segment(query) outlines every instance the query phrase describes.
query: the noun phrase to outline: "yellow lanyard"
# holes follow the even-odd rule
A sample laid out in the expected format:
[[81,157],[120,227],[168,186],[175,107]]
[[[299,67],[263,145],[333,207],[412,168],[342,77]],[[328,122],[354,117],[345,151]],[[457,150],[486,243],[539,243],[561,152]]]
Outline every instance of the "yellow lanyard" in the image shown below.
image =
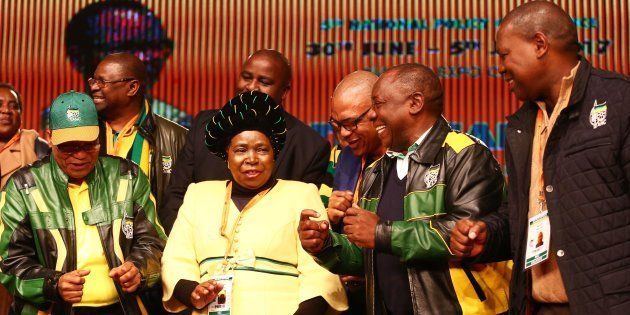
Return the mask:
[[[220,229],[220,234],[228,239],[228,245],[225,252],[224,257],[222,264],[224,274],[228,267],[228,260],[227,258],[232,248],[235,231],[236,229],[233,227],[229,237],[227,236],[226,231],[229,212],[231,199],[232,186],[232,182],[230,181],[227,186],[226,191],[222,216],[222,221]],[[246,211],[251,208],[257,203],[269,192],[270,188],[267,188],[259,193],[246,204],[244,208],[240,211],[235,223],[236,227],[241,219],[241,215]]]

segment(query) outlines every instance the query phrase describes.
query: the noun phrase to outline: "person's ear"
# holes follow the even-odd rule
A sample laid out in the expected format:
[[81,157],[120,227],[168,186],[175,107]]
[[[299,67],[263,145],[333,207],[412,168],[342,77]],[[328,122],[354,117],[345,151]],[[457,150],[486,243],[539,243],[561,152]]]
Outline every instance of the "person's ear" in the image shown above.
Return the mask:
[[424,97],[423,93],[419,92],[415,92],[409,96],[409,113],[413,115],[415,115],[419,114],[422,110],[424,106]]
[[283,94],[282,92],[281,100],[284,105],[284,102],[290,90],[291,86],[290,82],[284,89]]
[[139,80],[135,80],[135,79],[131,81],[130,80],[129,89],[126,95],[132,97],[137,95],[140,92],[141,88],[141,84]]
[[537,58],[540,58],[547,54],[549,50],[549,40],[547,36],[543,33],[541,32],[537,32],[534,36],[532,40],[533,43],[535,48],[535,53]]

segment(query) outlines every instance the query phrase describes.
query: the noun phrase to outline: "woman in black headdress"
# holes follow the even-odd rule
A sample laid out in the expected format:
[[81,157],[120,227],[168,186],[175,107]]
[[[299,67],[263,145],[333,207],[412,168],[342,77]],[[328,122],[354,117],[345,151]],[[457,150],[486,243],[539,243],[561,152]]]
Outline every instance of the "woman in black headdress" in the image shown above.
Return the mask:
[[322,221],[328,220],[316,186],[299,182],[279,180],[273,177],[274,160],[284,145],[286,130],[282,108],[267,95],[259,92],[248,92],[235,97],[216,114],[206,127],[206,143],[211,152],[226,160],[233,179],[228,181],[208,181],[190,185],[168,241],[162,261],[162,277],[164,285],[164,304],[168,311],[179,311],[187,307],[193,308],[196,314],[319,314],[329,311],[341,311],[347,308],[345,293],[338,278],[320,266],[301,247],[297,231],[301,209],[312,209],[318,212]]

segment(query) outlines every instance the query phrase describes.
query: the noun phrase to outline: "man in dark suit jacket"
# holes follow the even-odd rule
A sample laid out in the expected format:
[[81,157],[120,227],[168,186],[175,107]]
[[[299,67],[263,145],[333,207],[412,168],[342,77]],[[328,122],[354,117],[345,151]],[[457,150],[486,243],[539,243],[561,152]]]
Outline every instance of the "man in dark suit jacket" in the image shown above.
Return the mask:
[[[173,170],[170,183],[166,191],[160,217],[161,223],[168,234],[176,218],[188,185],[192,183],[209,180],[222,180],[230,178],[230,174],[224,161],[209,152],[205,144],[205,126],[217,110],[206,110],[199,113],[195,119],[188,134],[187,139]],[[319,186],[325,178],[330,149],[329,144],[315,131],[290,114],[285,112],[285,117],[288,131],[285,145],[276,162],[274,174],[279,179],[296,180],[315,184]],[[280,53],[274,50],[258,50],[247,59],[237,80],[237,89],[236,94],[254,90],[260,91],[270,95],[278,104],[282,104],[290,88],[291,76],[291,70],[288,60]]]

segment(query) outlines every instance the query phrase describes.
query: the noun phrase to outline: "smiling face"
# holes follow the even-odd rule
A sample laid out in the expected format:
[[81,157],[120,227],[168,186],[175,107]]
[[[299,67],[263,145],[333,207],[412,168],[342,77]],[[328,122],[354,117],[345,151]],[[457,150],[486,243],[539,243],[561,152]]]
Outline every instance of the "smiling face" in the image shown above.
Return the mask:
[[497,33],[496,44],[499,57],[499,71],[509,86],[510,90],[520,100],[536,100],[540,97],[544,90],[543,81],[545,70],[544,64],[540,61],[536,54],[536,45],[532,41],[528,41],[509,25],[502,25]]
[[113,83],[104,83],[100,85],[96,83],[90,84],[90,91],[98,112],[102,114],[115,112],[129,104],[131,100],[129,93],[131,81],[120,81],[120,80],[133,78],[125,69],[123,64],[106,59],[98,65],[94,73],[93,78],[99,80]]
[[[366,155],[377,155],[382,145],[375,124],[375,115],[371,115],[371,86],[365,88],[357,87],[359,88],[349,89],[343,93],[339,93],[333,98],[332,105],[331,118],[342,125],[335,128],[335,132],[339,135],[340,139],[346,143],[351,149],[354,155],[360,157]],[[347,126],[344,129],[343,125]]]
[[[373,110],[376,127],[381,133],[386,132],[390,135],[381,134],[381,137],[389,138],[392,150],[399,151],[406,150],[409,145],[406,141],[406,132],[409,128],[410,124],[414,121],[410,119],[409,108],[410,99],[408,95],[399,92],[403,90],[397,82],[393,79],[393,75],[383,75],[375,84],[372,93]],[[386,129],[380,126],[384,125]]]
[[264,185],[271,177],[274,165],[274,152],[271,144],[267,136],[258,131],[243,131],[232,138],[227,148],[227,157],[228,167],[234,180],[240,185],[249,189],[257,189]]

